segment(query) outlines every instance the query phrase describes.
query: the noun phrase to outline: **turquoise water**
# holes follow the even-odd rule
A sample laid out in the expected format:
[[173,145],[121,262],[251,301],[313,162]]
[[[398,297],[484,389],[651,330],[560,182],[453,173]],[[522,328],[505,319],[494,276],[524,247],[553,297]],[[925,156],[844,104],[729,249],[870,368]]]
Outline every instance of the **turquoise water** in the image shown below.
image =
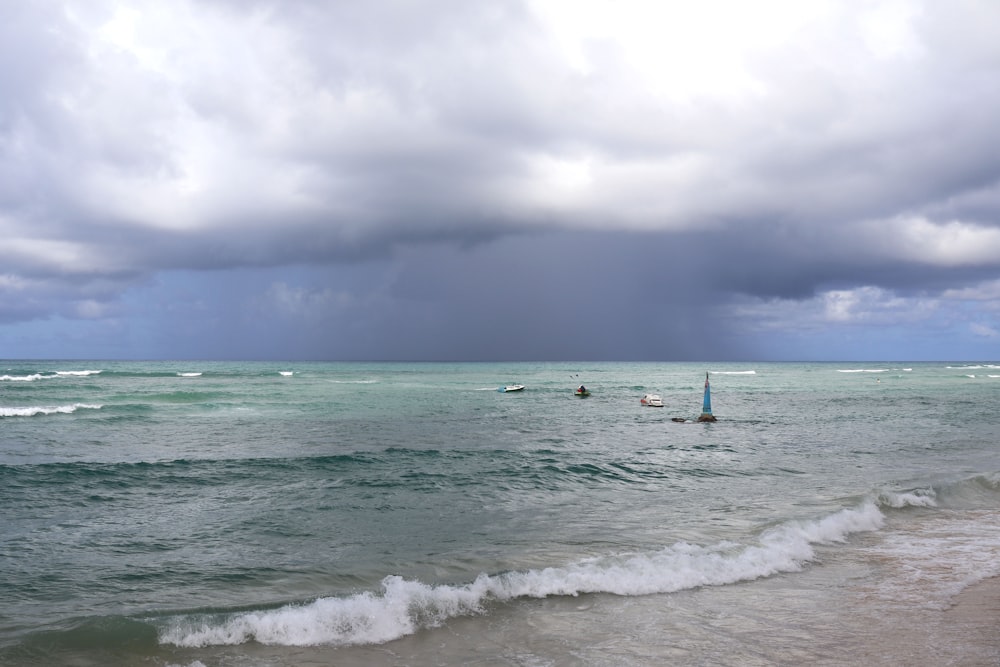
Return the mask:
[[[966,586],[1000,573],[1000,365],[960,363],[811,364],[517,363],[296,363],[0,361],[0,664],[76,664],[224,665],[377,664],[591,665],[840,663],[875,641],[889,658],[910,647],[887,638],[929,622]],[[698,424],[706,371],[717,423]],[[659,393],[666,407],[641,407],[644,393]],[[526,384],[523,393],[498,393],[498,385]],[[587,399],[572,396],[581,382],[593,393]],[[953,637],[955,651],[967,651],[963,637]]]

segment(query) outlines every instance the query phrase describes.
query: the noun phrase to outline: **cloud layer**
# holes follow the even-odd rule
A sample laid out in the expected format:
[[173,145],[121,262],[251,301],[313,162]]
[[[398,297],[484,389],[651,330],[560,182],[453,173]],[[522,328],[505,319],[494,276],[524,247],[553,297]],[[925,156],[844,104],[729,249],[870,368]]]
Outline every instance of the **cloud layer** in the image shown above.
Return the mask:
[[104,356],[110,340],[127,356],[261,356],[358,358],[672,358],[881,355],[903,331],[912,339],[903,356],[996,357],[1000,250],[1000,5],[990,2],[729,2],[465,2],[149,2],[11,3],[0,10],[0,339],[11,356]]

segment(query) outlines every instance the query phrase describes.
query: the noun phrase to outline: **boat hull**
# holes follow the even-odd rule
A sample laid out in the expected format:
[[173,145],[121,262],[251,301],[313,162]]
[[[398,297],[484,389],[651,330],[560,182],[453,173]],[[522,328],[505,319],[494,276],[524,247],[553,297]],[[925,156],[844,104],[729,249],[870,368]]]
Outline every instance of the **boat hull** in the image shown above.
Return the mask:
[[662,399],[659,395],[653,394],[648,394],[643,396],[640,400],[641,405],[649,407],[663,407]]

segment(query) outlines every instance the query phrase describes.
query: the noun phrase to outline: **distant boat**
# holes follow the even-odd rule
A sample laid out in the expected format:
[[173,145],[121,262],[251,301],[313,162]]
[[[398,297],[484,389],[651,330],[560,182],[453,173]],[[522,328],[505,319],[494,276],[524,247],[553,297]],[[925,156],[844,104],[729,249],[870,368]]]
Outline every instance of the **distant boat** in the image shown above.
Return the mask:
[[514,384],[512,385],[507,385],[499,387],[497,391],[501,393],[518,392],[524,390],[526,386],[519,384]]
[[663,407],[662,398],[657,394],[645,394],[640,400],[641,405],[651,407]]
[[590,396],[590,391],[585,388],[586,387],[582,385],[575,390],[575,395],[579,397],[586,397]]

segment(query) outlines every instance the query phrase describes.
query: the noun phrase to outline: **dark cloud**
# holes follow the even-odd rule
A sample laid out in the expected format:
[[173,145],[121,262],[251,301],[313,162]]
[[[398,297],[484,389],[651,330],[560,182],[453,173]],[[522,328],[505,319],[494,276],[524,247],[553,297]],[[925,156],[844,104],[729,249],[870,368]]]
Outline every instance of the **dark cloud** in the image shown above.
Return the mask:
[[[795,332],[800,349],[830,349],[823,328],[851,332],[857,350],[881,335],[866,324],[890,314],[943,343],[974,333],[976,355],[997,341],[1000,186],[1000,87],[1000,8],[987,3],[849,2],[833,6],[723,3],[710,13],[700,6],[625,4],[615,6],[522,2],[236,3],[15,3],[0,10],[0,317],[11,354],[28,354],[44,336],[85,350],[84,328],[142,356],[271,355],[365,358],[688,358],[774,355],[773,331]],[[943,317],[953,324],[941,333],[932,322]]]

